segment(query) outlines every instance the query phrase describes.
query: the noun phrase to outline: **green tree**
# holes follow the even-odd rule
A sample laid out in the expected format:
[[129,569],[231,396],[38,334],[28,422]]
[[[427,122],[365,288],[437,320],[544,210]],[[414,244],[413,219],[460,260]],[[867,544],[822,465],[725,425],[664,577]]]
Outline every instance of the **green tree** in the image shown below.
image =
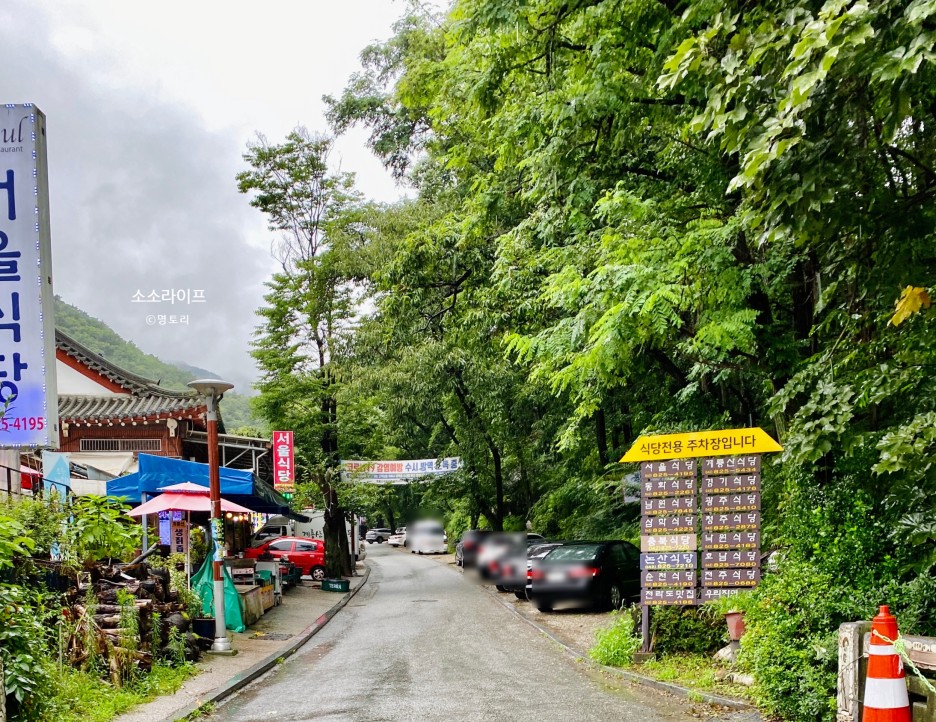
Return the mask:
[[350,575],[346,528],[337,488],[339,463],[337,394],[341,383],[341,361],[353,314],[354,286],[357,262],[354,251],[362,240],[355,223],[359,199],[350,174],[329,172],[328,163],[332,140],[297,127],[282,144],[274,145],[261,136],[249,146],[244,158],[251,168],[237,175],[239,191],[252,194],[251,204],[268,216],[270,230],[278,234],[275,253],[282,267],[268,283],[267,305],[258,312],[262,319],[253,353],[263,374],[254,406],[273,427],[294,430],[298,454],[303,461],[299,483],[315,483],[325,503],[326,573],[331,576]]

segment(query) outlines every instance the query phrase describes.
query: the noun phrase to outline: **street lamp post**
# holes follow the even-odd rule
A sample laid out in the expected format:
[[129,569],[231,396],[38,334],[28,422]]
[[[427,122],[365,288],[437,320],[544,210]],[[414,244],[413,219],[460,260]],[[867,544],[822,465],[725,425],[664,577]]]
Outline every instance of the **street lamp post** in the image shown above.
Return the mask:
[[205,398],[207,402],[207,421],[210,511],[212,536],[214,547],[212,566],[213,578],[213,596],[215,623],[215,639],[211,649],[216,652],[230,652],[232,648],[226,630],[221,544],[223,540],[223,522],[221,512],[221,505],[217,418],[217,405],[225,392],[233,388],[233,384],[216,379],[203,379],[189,382],[187,385]]

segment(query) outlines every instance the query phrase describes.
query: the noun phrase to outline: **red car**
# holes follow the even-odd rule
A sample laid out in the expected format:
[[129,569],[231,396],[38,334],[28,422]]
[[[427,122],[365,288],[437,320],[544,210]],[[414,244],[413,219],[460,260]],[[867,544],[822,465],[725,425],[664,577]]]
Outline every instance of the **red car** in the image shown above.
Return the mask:
[[297,537],[278,537],[268,541],[257,547],[251,548],[244,552],[245,558],[259,558],[268,553],[275,558],[288,557],[289,561],[301,570],[302,574],[310,576],[315,580],[320,581],[325,578],[325,554],[324,545],[321,540]]

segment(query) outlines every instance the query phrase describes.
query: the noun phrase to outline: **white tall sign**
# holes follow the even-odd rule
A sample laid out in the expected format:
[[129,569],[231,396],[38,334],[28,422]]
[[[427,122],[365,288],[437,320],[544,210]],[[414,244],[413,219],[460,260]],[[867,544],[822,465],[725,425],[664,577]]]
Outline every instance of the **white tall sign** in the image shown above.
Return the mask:
[[55,371],[55,348],[45,115],[31,104],[8,104],[0,107],[0,448],[38,447],[59,448],[59,433]]

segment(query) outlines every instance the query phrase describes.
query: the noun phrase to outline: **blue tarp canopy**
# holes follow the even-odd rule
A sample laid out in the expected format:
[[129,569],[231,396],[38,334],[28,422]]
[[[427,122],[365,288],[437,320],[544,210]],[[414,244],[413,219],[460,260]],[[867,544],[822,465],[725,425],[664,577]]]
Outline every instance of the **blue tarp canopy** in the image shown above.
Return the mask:
[[[131,504],[141,504],[143,494],[154,495],[163,487],[182,482],[191,482],[209,489],[209,468],[207,464],[145,454],[139,454],[139,472],[107,481],[107,492],[108,496],[123,497]],[[257,512],[267,514],[281,514],[302,520],[306,519],[290,510],[288,501],[268,485],[256,478],[251,471],[221,467],[219,471],[221,496]]]

